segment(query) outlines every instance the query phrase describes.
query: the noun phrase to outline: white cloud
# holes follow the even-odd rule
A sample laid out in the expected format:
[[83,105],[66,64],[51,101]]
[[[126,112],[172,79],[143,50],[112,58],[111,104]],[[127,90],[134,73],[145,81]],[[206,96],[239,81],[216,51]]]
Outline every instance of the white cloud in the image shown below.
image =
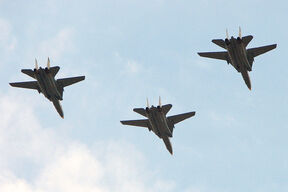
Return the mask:
[[81,191],[88,192],[101,192],[116,191],[120,192],[149,191],[172,191],[174,187],[174,182],[167,182],[157,177],[153,171],[150,171],[145,164],[145,158],[132,145],[125,142],[117,141],[105,141],[96,143],[92,147],[64,137],[60,133],[56,134],[57,128],[52,129],[44,128],[34,115],[34,106],[22,101],[15,96],[11,95],[7,96],[0,95],[0,120],[1,124],[0,131],[0,148],[1,152],[0,161],[0,191],[3,192],[66,192],[77,192]]
[[12,28],[10,22],[8,20],[1,18],[0,19],[0,45],[1,49],[4,49],[4,51],[13,51],[15,49],[17,42],[16,38],[12,33]]
[[218,123],[221,122],[222,126],[224,125],[226,127],[233,127],[233,125],[237,124],[237,121],[235,117],[229,114],[221,114],[218,112],[216,112],[212,111],[211,113],[210,111],[211,120],[215,121],[214,122],[214,123]]
[[70,28],[64,28],[57,33],[56,36],[46,40],[40,43],[40,48],[39,46],[40,54],[41,55],[46,55],[52,58],[56,59],[60,57],[63,53],[68,52],[74,49],[74,44],[72,39],[73,39],[74,30]]
[[126,65],[125,66],[125,71],[128,73],[134,74],[139,72],[141,69],[141,65],[134,60],[128,60]]
[[123,58],[117,51],[114,55],[118,63],[120,64],[121,68],[121,73],[128,75],[137,74],[140,72],[142,72],[143,68],[141,64],[137,61],[133,59],[129,58]]

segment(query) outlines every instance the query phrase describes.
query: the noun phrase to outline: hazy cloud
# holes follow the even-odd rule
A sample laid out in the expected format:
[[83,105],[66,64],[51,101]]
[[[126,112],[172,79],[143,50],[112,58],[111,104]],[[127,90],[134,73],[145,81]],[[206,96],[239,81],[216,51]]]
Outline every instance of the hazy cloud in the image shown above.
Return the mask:
[[1,18],[0,19],[0,45],[1,49],[4,49],[4,51],[13,51],[15,49],[17,42],[16,38],[12,33],[12,28],[10,22],[8,20]]
[[[160,179],[151,171],[145,165],[145,158],[132,145],[125,142],[117,141],[108,141],[97,143],[93,146],[89,147],[76,141],[72,141],[60,135],[57,135],[51,130],[42,126],[35,116],[33,106],[26,104],[29,102],[17,102],[14,95],[4,96],[0,96],[0,111],[3,115],[0,117],[1,125],[0,131],[1,135],[0,140],[1,147],[0,168],[0,191],[7,192],[40,192],[44,191],[63,192],[85,191],[89,192],[124,191],[122,192],[137,191],[171,191],[174,186],[173,182],[167,182]],[[24,169],[31,169],[31,179],[19,176]],[[36,170],[33,174],[34,169]]]
[[66,52],[72,51],[74,48],[73,38],[74,30],[70,28],[64,28],[57,33],[56,36],[49,38],[51,39],[44,40],[44,41],[40,43],[39,49],[41,53],[40,55],[46,55],[52,58],[57,59],[63,54]]

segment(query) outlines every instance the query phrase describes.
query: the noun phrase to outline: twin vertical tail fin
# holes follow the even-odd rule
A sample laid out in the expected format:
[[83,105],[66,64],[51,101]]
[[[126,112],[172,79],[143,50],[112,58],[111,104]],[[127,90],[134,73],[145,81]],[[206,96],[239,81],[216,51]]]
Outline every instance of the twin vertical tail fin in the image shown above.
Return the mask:
[[35,57],[35,70],[38,70],[39,69],[37,59]]
[[[238,36],[240,40],[241,39],[245,47],[247,47],[247,46],[253,38],[254,37],[250,35],[242,37],[242,34],[241,27],[239,27],[239,32]],[[225,49],[226,49],[225,41],[224,40],[220,39],[213,39],[212,42],[221,47]],[[229,36],[227,28],[226,31],[226,39],[227,39],[226,41],[229,41]]]
[[49,71],[50,68],[50,60],[48,56],[47,67]]

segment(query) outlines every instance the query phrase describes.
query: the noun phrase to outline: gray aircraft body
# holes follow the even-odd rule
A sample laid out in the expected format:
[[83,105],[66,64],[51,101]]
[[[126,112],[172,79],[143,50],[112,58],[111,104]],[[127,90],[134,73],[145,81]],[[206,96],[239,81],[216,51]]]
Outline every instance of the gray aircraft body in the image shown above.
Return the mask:
[[227,50],[228,51],[218,52],[206,52],[198,53],[200,56],[205,57],[223,60],[227,61],[228,65],[229,63],[239,72],[240,72],[248,88],[251,90],[251,84],[248,72],[252,71],[252,67],[254,60],[255,57],[259,55],[263,54],[275,48],[276,48],[277,44],[270,45],[261,47],[246,49],[246,48],[249,43],[253,38],[253,36],[249,35],[250,36],[241,37],[241,28],[239,28],[239,37],[235,38],[233,36],[229,39],[228,33],[226,30],[226,36],[227,36],[225,40],[220,39],[216,39],[212,40],[212,42],[221,47]]
[[142,108],[134,108],[133,111],[148,118],[149,119],[133,120],[125,121],[121,121],[122,124],[143,127],[148,128],[149,131],[153,131],[159,138],[163,139],[163,140],[168,151],[172,154],[173,154],[171,142],[170,143],[169,137],[173,137],[173,133],[174,125],[182,121],[195,115],[195,112],[191,112],[172,116],[166,117],[167,114],[172,107],[172,105],[171,104],[163,105],[162,107],[161,102],[159,98],[159,104],[156,108],[152,105],[150,108],[147,100],[147,105],[146,109]]
[[35,68],[34,70],[28,69],[22,69],[21,72],[37,80],[36,81],[20,82],[14,83],[10,83],[11,86],[21,88],[34,89],[38,91],[39,93],[43,93],[44,96],[51,101],[59,114],[63,119],[65,117],[64,116],[62,108],[59,100],[63,100],[63,95],[64,87],[65,87],[83,80],[85,79],[85,76],[81,76],[68,78],[59,79],[55,80],[55,77],[58,72],[60,68],[59,66],[50,67],[50,61],[48,57],[47,67],[45,68],[38,68],[37,60],[35,60]]

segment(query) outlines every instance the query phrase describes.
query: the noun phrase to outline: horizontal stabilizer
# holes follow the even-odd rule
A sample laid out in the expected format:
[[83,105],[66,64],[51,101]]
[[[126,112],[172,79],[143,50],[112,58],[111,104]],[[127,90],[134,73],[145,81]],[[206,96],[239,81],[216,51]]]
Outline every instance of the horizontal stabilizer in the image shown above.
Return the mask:
[[181,114],[168,117],[168,120],[174,124],[176,124],[182,121],[195,115],[195,112],[189,112],[187,113]]
[[29,69],[22,69],[21,72],[35,79],[35,72],[33,70]]
[[253,36],[251,35],[243,37],[242,36],[242,41],[245,47],[247,47],[247,46],[253,38]]
[[226,51],[224,52],[207,52],[197,53],[202,57],[206,57],[216,59],[224,60],[228,62],[228,63],[232,63],[229,61],[229,57],[227,52]]
[[273,45],[264,46],[262,47],[252,48],[247,50],[247,53],[249,57],[255,57],[265,53],[276,48],[277,46],[277,44],[273,44]]
[[11,86],[21,88],[34,89],[39,91],[40,93],[40,90],[38,86],[37,81],[29,81],[27,82],[23,82],[9,83]]
[[220,39],[213,39],[212,42],[221,47],[225,49],[226,49],[225,42],[224,40]]
[[162,106],[162,110],[165,115],[169,112],[172,107],[172,105],[171,104],[167,104]]
[[80,77],[75,77],[67,78],[59,79],[57,80],[57,84],[62,87],[65,87],[73,84],[83,80],[85,79],[85,76],[78,76]]
[[133,111],[141,115],[146,117],[146,115],[147,117],[146,112],[144,108],[134,108]]
[[51,74],[52,72],[52,74],[54,78],[60,69],[60,67],[58,66],[53,66],[55,67],[50,67],[49,70]]
[[149,128],[149,123],[148,119],[145,119],[141,120],[135,120],[123,121],[119,121],[124,125],[129,125],[143,127]]

